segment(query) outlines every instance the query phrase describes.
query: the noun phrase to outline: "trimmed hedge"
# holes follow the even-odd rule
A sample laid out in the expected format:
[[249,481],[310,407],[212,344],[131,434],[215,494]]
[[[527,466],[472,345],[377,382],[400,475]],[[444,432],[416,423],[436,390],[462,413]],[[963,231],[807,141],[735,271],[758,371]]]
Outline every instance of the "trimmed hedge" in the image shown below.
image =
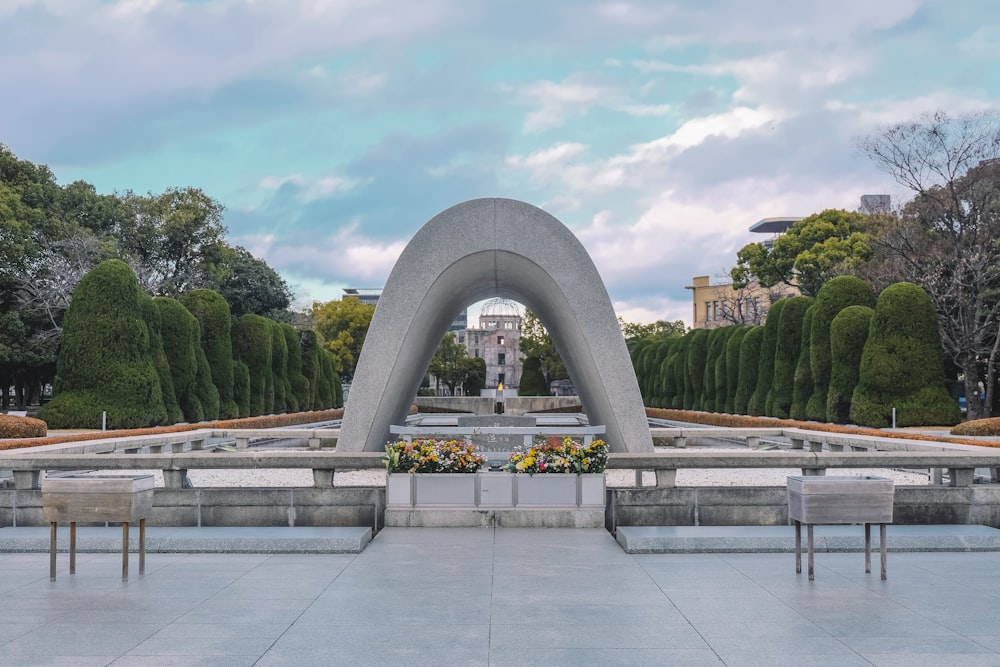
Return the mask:
[[732,327],[733,331],[727,342],[726,349],[726,394],[723,412],[734,413],[735,409],[736,396],[739,384],[740,364],[740,352],[742,341],[751,327],[744,325],[737,325]]
[[749,402],[756,388],[764,331],[764,326],[752,326],[744,336],[740,344],[738,385],[734,403],[734,414],[748,414]]
[[213,382],[210,365],[201,343],[201,336],[200,325],[197,319],[192,315],[192,328],[194,335],[193,344],[196,361],[196,372],[194,390],[202,407],[205,420],[215,420],[219,418],[220,400],[219,392]]
[[858,383],[862,353],[867,339],[874,310],[865,306],[856,305],[846,307],[838,313],[831,324],[830,334],[832,363],[827,405],[827,421],[833,423],[847,423],[850,419],[851,399]]
[[705,375],[704,379],[705,391],[702,403],[703,409],[715,412],[724,412],[726,397],[726,344],[736,327],[730,326],[724,326],[712,330],[709,336],[708,354],[705,369]]
[[287,376],[290,393],[286,398],[286,404],[289,412],[311,409],[311,395],[308,381],[302,373],[302,357],[299,332],[289,324],[283,323],[279,325],[284,336],[287,353]]
[[789,420],[781,420],[765,417],[756,417],[711,413],[703,413],[679,410],[646,408],[645,412],[649,418],[677,421],[724,427],[800,428],[824,432],[863,435],[935,442],[948,442],[1000,448],[1000,440],[978,440],[942,437],[902,431],[888,431],[855,426],[837,425]]
[[686,384],[690,386],[690,391],[685,391],[684,408],[701,410],[705,389],[704,376],[708,353],[709,331],[705,329],[697,329],[688,333],[685,337],[690,339],[686,359],[686,373],[687,379]]
[[816,298],[817,309],[813,317],[810,338],[810,354],[813,388],[813,392],[806,406],[807,418],[811,420],[822,421],[826,419],[828,393],[832,361],[830,350],[830,326],[833,320],[842,309],[852,305],[874,306],[874,296],[870,287],[865,281],[854,276],[838,276],[827,282],[819,291]]
[[233,399],[237,406],[240,418],[246,418],[250,417],[250,375],[247,365],[241,361],[233,360]]
[[274,391],[274,400],[273,413],[289,412],[289,396],[292,390],[287,376],[288,350],[284,334],[280,324],[273,320],[268,320],[271,331],[272,353],[272,371]]
[[786,304],[781,311],[777,334],[772,384],[766,400],[765,408],[768,415],[783,419],[789,417],[793,399],[795,374],[802,345],[802,334],[804,315],[813,303],[813,299],[806,296],[796,296],[781,300]]
[[205,421],[206,415],[198,385],[198,363],[197,350],[200,346],[198,337],[197,320],[179,301],[168,297],[155,297],[154,302],[161,316],[163,346],[168,360],[177,401],[183,413],[183,418],[190,422]]
[[41,408],[39,416],[51,428],[101,427],[104,410],[112,427],[136,428],[165,423],[167,416],[160,383],[150,351],[149,330],[143,319],[141,300],[144,296],[134,272],[121,260],[106,260],[86,274],[73,291],[71,305],[64,318],[62,342],[58,358],[53,399]]
[[817,307],[815,302],[807,309],[803,316],[800,340],[800,349],[793,382],[793,394],[791,407],[789,413],[790,418],[803,420],[807,419],[807,403],[813,392],[813,387],[811,365],[811,333],[812,323]]
[[519,388],[519,395],[528,396],[546,396],[550,393],[545,386],[544,378],[541,372],[541,363],[539,357],[528,357],[524,360]]
[[0,439],[31,438],[44,437],[47,432],[47,427],[45,422],[39,419],[34,418],[0,414]]
[[172,424],[185,420],[176,395],[170,366],[163,342],[160,310],[153,299],[143,294],[141,300],[143,315],[150,336],[150,353],[160,381],[161,393],[166,413],[166,423]]
[[234,378],[231,330],[232,326],[232,317],[230,307],[222,295],[212,290],[204,289],[196,289],[185,293],[179,301],[196,317],[200,325],[200,343],[211,371],[212,382],[218,390],[219,398],[219,418],[230,419],[240,416],[239,407],[233,396],[234,389],[233,384]]
[[960,421],[961,415],[958,406],[946,390],[942,350],[935,307],[926,291],[912,283],[904,282],[892,285],[884,290],[877,301],[867,341],[862,354],[858,385],[852,397],[850,415],[851,421],[868,426],[885,427],[891,423],[892,410],[896,408],[896,426],[953,425]]
[[270,413],[273,408],[272,346],[270,320],[255,314],[245,314],[236,320],[232,329],[233,349],[234,357],[246,365],[249,378],[249,399],[248,403],[250,417]]
[[767,314],[767,318],[763,328],[764,332],[761,347],[756,385],[748,405],[748,414],[753,415],[767,415],[767,400],[773,383],[775,358],[781,315],[788,298],[779,300],[772,304]]

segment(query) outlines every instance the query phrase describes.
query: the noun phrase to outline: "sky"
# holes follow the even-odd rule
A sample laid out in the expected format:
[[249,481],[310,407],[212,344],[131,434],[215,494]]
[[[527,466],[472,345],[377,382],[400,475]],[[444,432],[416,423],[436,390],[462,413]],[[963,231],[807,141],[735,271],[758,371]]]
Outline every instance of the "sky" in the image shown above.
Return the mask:
[[0,141],[20,158],[50,166],[61,185],[84,179],[104,193],[197,186],[225,206],[229,241],[261,257],[288,281],[299,307],[340,297],[342,287],[381,287],[412,234],[433,216],[456,203],[480,197],[512,197],[539,206],[569,226],[597,265],[616,310],[627,321],[692,320],[689,286],[696,275],[722,282],[742,245],[763,239],[747,230],[762,217],[808,215],[830,208],[857,209],[862,194],[891,194],[897,203],[910,196],[857,150],[859,139],[928,112],[957,114],[998,108],[1000,85],[1000,5],[993,0],[649,0],[0,0]]

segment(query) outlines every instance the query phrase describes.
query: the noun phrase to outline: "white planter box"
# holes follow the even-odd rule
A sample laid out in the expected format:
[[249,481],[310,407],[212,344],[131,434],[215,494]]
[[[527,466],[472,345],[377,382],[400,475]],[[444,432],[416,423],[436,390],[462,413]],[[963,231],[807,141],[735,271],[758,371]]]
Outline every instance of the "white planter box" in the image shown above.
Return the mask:
[[605,474],[540,474],[532,475],[501,472],[482,472],[474,474],[449,473],[433,474],[387,474],[386,497],[387,508],[418,508],[426,507],[502,509],[507,508],[583,507],[596,508],[605,506]]
[[485,508],[510,508],[514,506],[514,486],[515,476],[509,473],[501,472],[486,472],[477,474],[479,485],[478,505]]

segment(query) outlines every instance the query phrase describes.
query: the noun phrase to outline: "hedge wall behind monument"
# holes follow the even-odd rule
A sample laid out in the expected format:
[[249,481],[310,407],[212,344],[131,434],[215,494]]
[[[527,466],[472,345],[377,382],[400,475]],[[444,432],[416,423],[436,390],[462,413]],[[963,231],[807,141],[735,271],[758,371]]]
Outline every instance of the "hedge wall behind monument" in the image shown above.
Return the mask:
[[39,417],[51,428],[101,427],[102,412],[106,411],[110,428],[136,428],[162,424],[167,418],[160,382],[150,350],[149,333],[143,315],[141,300],[144,296],[134,272],[121,260],[106,260],[87,273],[74,289],[71,304],[64,318],[62,339],[55,378],[53,399],[40,409]]
[[813,303],[813,299],[806,296],[796,296],[780,300],[784,303],[781,313],[778,327],[772,383],[765,406],[765,412],[770,416],[786,420],[789,416],[793,400],[795,375],[802,346],[802,335],[804,315]]
[[205,421],[206,415],[198,385],[198,364],[197,349],[200,345],[196,328],[197,320],[179,301],[166,297],[155,297],[154,302],[160,314],[164,349],[169,363],[176,396],[184,417],[189,422]]
[[232,325],[232,317],[229,305],[220,293],[207,289],[196,289],[185,293],[181,298],[181,303],[198,319],[200,326],[200,342],[210,368],[212,381],[219,393],[219,418],[230,419],[239,416],[239,409],[233,397],[233,357],[231,331]]
[[850,417],[855,423],[882,428],[891,424],[893,407],[897,410],[896,426],[939,425],[954,425],[961,419],[959,408],[946,389],[942,349],[935,310],[929,295],[917,285],[905,282],[888,286],[878,298],[861,360],[858,385],[852,397]]
[[814,301],[803,315],[800,339],[801,346],[793,380],[793,396],[789,415],[792,419],[801,420],[807,420],[807,405],[813,391],[811,363],[811,333],[812,323],[816,310],[816,305]]
[[832,363],[827,405],[827,421],[834,423],[847,423],[850,419],[851,400],[859,379],[860,366],[863,350],[866,343],[874,310],[868,307],[856,305],[846,307],[838,313],[831,324],[830,335]]
[[164,346],[162,335],[161,315],[159,309],[152,298],[144,293],[140,301],[143,313],[143,318],[149,331],[150,343],[150,353],[160,381],[161,393],[166,413],[166,423],[170,424],[183,421],[183,416],[173,384],[172,373]]
[[810,354],[813,388],[813,392],[806,405],[807,419],[818,421],[825,421],[831,367],[830,344],[830,327],[833,320],[843,308],[852,305],[874,306],[874,297],[870,286],[859,278],[852,276],[838,276],[825,283],[817,294],[815,311],[811,325],[810,342]]
[[[268,414],[273,405],[272,349],[271,328],[268,319],[254,314],[245,314],[236,320],[232,329],[233,356],[247,366],[249,377],[249,403],[250,417]],[[270,389],[270,401],[267,400]]]
[[752,326],[744,336],[740,345],[738,385],[734,403],[734,414],[748,414],[749,402],[757,386],[757,381],[760,364],[760,355],[764,334],[764,326]]
[[737,325],[732,327],[733,331],[727,342],[726,349],[726,396],[723,411],[729,413],[735,413],[736,396],[739,384],[740,364],[740,352],[742,340],[751,327],[744,325]]
[[780,323],[781,313],[788,299],[780,299],[771,306],[767,314],[767,319],[763,328],[763,338],[761,344],[760,356],[755,389],[747,406],[748,414],[758,416],[766,414],[767,400],[773,381],[775,355],[778,338],[778,331]]

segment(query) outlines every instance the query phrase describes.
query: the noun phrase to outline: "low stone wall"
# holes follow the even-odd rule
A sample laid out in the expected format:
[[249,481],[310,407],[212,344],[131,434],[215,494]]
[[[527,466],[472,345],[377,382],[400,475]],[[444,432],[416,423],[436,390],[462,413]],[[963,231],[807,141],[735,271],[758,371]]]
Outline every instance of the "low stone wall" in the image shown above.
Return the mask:
[[[375,532],[384,525],[385,487],[305,488],[197,488],[176,490],[157,488],[154,493],[152,514],[148,520],[149,527],[164,526],[192,527],[199,526],[264,526],[269,527],[302,526],[319,527],[350,526],[371,527]],[[0,527],[48,525],[43,516],[41,491],[34,490],[0,490]]]
[[[684,526],[711,525],[788,525],[788,509],[787,490],[782,487],[691,487],[609,489],[606,516],[606,527],[611,530],[620,525],[640,526],[649,525]],[[970,525],[984,525],[1000,529],[1000,485],[972,485],[964,487],[941,487],[927,486],[895,487],[893,523],[904,525],[949,524]]]
[[[149,526],[361,526],[378,531],[385,523],[385,487],[335,487],[331,488],[203,488],[172,490],[157,488],[154,493],[153,513],[149,520]],[[619,525],[788,525],[787,493],[784,487],[689,487],[659,488],[609,488],[605,525],[609,530]],[[965,487],[895,487],[894,524],[977,524],[1000,528],[1000,485],[972,485]],[[43,516],[41,493],[36,489],[1,489],[0,494],[0,527],[47,525]]]

